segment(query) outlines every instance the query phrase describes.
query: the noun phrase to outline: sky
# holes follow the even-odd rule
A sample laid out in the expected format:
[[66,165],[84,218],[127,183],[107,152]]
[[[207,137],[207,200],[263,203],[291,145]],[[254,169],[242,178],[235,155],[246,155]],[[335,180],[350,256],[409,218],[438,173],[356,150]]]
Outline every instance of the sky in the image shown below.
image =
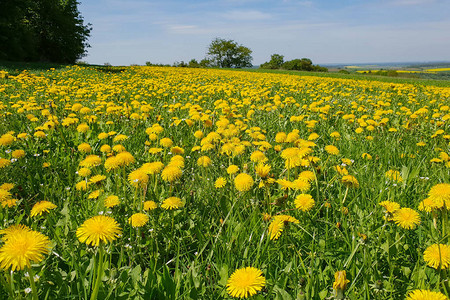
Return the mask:
[[86,23],[91,23],[93,27],[89,41],[88,55],[81,60],[93,64],[129,65],[134,64],[142,65],[146,62],[167,64],[194,59],[199,61],[205,57],[210,43],[216,38],[230,39],[253,50],[253,66],[270,60],[272,54],[284,54],[285,61],[297,58],[310,58],[314,64],[341,64],[362,63],[450,61],[450,0],[320,0],[316,1],[296,0],[148,0],[81,0],[78,8]]

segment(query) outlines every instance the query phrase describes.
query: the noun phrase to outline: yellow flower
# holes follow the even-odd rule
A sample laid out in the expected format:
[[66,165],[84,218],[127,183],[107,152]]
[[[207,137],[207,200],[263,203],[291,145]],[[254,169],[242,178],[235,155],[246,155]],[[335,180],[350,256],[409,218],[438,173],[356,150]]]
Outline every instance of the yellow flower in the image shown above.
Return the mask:
[[407,229],[413,229],[417,226],[416,225],[420,224],[420,217],[418,213],[414,210],[410,208],[400,208],[393,213],[393,219],[396,224],[401,227]]
[[266,164],[260,163],[255,167],[255,170],[256,174],[262,178],[266,178],[271,170],[271,166]]
[[0,158],[0,169],[10,165],[11,163],[11,161],[7,159],[3,158]]
[[344,270],[340,271],[337,271],[334,276],[335,277],[335,281],[333,283],[333,289],[336,290],[345,290],[347,286],[347,285],[350,281],[346,278],[346,271]]
[[2,183],[4,184],[0,185],[0,189],[2,189],[6,191],[9,191],[14,188],[15,185],[12,183]]
[[307,192],[310,188],[310,183],[306,180],[302,179],[304,178],[300,178],[295,180],[292,182],[292,189],[297,190],[303,193]]
[[11,154],[13,158],[19,159],[24,157],[25,155],[25,151],[23,150],[13,150]]
[[9,191],[2,189],[0,189],[0,202],[6,201],[7,200],[11,198],[11,193]]
[[448,300],[448,299],[445,295],[440,292],[436,292],[427,290],[415,290],[408,293],[406,300]]
[[112,156],[107,158],[104,164],[105,169],[109,172],[109,171],[114,170],[120,167],[120,163],[116,156]]
[[385,208],[386,212],[391,214],[395,212],[396,210],[400,209],[400,204],[396,203],[398,202],[388,201],[383,201],[378,204],[384,208]]
[[450,262],[450,247],[449,245],[441,244],[434,244],[430,246],[424,251],[424,259],[428,266],[429,266],[436,269],[448,269]]
[[235,186],[238,191],[243,192],[249,191],[252,187],[254,183],[254,182],[253,178],[249,175],[245,173],[241,173],[235,177],[234,182]]
[[439,183],[441,184],[437,184],[431,188],[428,194],[431,201],[438,203],[444,203],[448,209],[449,207],[450,209],[450,184],[446,183]]
[[327,145],[329,146],[325,146],[325,148],[324,148],[327,153],[333,155],[338,155],[339,153],[339,149],[336,147],[332,145]]
[[37,263],[43,260],[45,254],[49,252],[50,244],[48,237],[39,232],[28,229],[17,230],[12,230],[4,237],[5,243],[0,250],[0,267],[3,269],[10,269],[13,271],[22,270],[26,267],[31,268],[31,262]]
[[140,187],[144,188],[147,186],[149,179],[149,178],[146,171],[142,169],[137,169],[129,174],[128,179],[131,185],[135,187],[136,188]]
[[197,164],[198,166],[207,167],[211,165],[211,159],[207,156],[202,156],[197,160]]
[[96,176],[92,176],[89,180],[89,182],[91,182],[95,184],[96,183],[98,183],[106,179],[106,176],[102,175],[94,175]]
[[117,161],[120,167],[121,166],[127,166],[135,162],[135,159],[132,154],[126,151],[125,151],[118,153],[116,156]]
[[230,165],[227,169],[227,173],[231,175],[237,173],[239,171],[239,167],[236,165]]
[[162,138],[160,141],[160,145],[163,147],[168,148],[172,147],[173,143],[173,141],[169,138]]
[[315,204],[315,202],[311,195],[307,194],[299,194],[294,201],[296,208],[302,211],[309,211]]
[[82,177],[87,177],[91,174],[91,170],[87,168],[82,168],[78,170],[77,174]]
[[48,201],[39,201],[41,202],[37,202],[33,207],[31,211],[31,217],[34,217],[38,215],[40,216],[41,215],[45,212],[50,212],[48,211],[57,207],[56,205]]
[[157,208],[157,204],[153,201],[145,201],[144,204],[144,210],[149,211],[149,210],[153,210]]
[[105,153],[110,153],[112,149],[111,148],[109,145],[105,144],[100,147],[100,152]]
[[270,240],[277,240],[281,235],[286,225],[290,222],[297,224],[300,222],[295,218],[287,215],[279,215],[274,217],[273,218],[273,219],[269,225],[268,231],[270,236]]
[[108,208],[111,208],[120,204],[120,202],[118,196],[113,195],[109,195],[104,201],[104,206]]
[[101,163],[101,159],[99,156],[95,155],[88,155],[85,159],[81,161],[79,165],[83,167],[90,168],[97,166],[99,166]]
[[143,165],[142,166],[140,169],[144,171],[149,175],[153,175],[157,174],[164,168],[164,164],[163,163],[158,161],[159,162],[146,163]]
[[85,153],[88,153],[92,151],[92,150],[91,146],[87,143],[83,143],[78,146],[78,151]]
[[182,175],[182,171],[178,166],[168,165],[162,171],[162,172],[161,176],[163,180],[169,182],[173,182],[180,178]]
[[76,231],[76,235],[80,242],[85,243],[92,246],[98,246],[102,243],[106,243],[114,241],[121,233],[121,229],[119,225],[113,218],[106,216],[101,215],[99,216],[95,216],[85,221]]
[[88,195],[88,199],[96,199],[101,195],[99,194],[103,191],[101,190],[96,190],[92,192]]
[[264,153],[260,151],[255,151],[251,154],[250,159],[253,162],[260,162],[262,163],[268,160]]
[[399,183],[403,182],[403,178],[401,176],[399,171],[393,170],[389,170],[385,173],[385,177],[391,180]]
[[254,295],[264,287],[265,283],[265,279],[263,275],[261,270],[253,267],[246,267],[234,271],[227,281],[227,291],[230,296],[238,298],[246,298]]
[[227,182],[225,178],[223,177],[219,177],[215,182],[215,187],[218,188],[223,188],[226,184]]
[[83,181],[78,182],[75,186],[76,188],[76,190],[83,191],[87,190],[87,189],[90,184],[90,183],[83,180]]
[[343,184],[347,186],[348,187],[358,188],[359,187],[359,183],[357,179],[354,176],[350,175],[344,175],[341,180]]
[[120,153],[126,151],[126,149],[123,145],[119,144],[118,145],[114,145],[112,148],[113,151],[117,153]]
[[162,204],[161,207],[164,209],[168,210],[182,208],[184,205],[184,203],[180,198],[176,197],[170,197],[166,199],[165,199]]
[[132,225],[134,227],[141,227],[145,225],[149,220],[149,218],[146,214],[140,213],[135,213],[128,219],[128,223]]

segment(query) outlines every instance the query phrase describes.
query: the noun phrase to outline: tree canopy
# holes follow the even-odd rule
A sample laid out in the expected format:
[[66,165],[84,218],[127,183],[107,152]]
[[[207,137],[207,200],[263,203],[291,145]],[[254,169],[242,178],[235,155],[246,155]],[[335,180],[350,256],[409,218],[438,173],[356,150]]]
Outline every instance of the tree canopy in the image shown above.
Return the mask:
[[327,72],[328,70],[327,68],[317,65],[313,65],[311,59],[305,58],[299,59],[295,59],[288,61],[284,62],[284,56],[279,54],[271,54],[271,60],[260,65],[260,69],[278,69],[291,70],[308,71]]
[[207,54],[212,65],[223,68],[236,68],[251,67],[252,55],[252,50],[244,46],[239,44],[232,40],[228,40],[217,38],[213,40],[209,46]]
[[91,32],[90,24],[85,25],[77,7],[78,3],[76,0],[10,0],[6,1],[0,1],[0,59],[4,60],[21,61],[42,61],[62,63],[73,63],[85,55],[86,49],[90,45],[86,42]]

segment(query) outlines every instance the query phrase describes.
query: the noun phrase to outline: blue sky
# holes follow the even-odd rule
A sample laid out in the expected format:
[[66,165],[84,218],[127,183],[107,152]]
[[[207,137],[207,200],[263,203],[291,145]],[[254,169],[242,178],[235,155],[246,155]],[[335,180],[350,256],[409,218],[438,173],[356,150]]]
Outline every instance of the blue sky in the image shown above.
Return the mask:
[[323,0],[317,1],[295,0],[216,0],[212,1],[192,0],[188,1],[174,0],[82,0],[79,9],[86,22],[92,23],[93,28],[89,42],[88,56],[81,60],[96,64],[110,63],[114,65],[142,64],[146,62],[171,64],[176,61],[188,61],[193,58],[200,60],[205,57],[209,43],[216,37],[233,40],[253,50],[253,64],[258,65],[270,59],[270,55],[276,53],[284,55],[286,60],[307,57],[317,64],[340,63],[435,61],[450,61],[450,0]]

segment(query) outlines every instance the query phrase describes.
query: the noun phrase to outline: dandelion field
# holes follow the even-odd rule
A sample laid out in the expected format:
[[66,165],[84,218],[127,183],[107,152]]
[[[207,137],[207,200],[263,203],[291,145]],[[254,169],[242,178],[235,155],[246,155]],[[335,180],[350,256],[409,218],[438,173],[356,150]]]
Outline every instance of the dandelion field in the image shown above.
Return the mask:
[[222,299],[245,297],[264,299],[447,299],[450,292],[448,277],[450,255],[448,209],[450,205],[450,88],[400,83],[203,69],[134,67],[104,71],[88,67],[74,66],[37,73],[23,72],[17,75],[0,70],[0,196],[2,223],[0,227],[0,288],[1,298],[68,299]]

